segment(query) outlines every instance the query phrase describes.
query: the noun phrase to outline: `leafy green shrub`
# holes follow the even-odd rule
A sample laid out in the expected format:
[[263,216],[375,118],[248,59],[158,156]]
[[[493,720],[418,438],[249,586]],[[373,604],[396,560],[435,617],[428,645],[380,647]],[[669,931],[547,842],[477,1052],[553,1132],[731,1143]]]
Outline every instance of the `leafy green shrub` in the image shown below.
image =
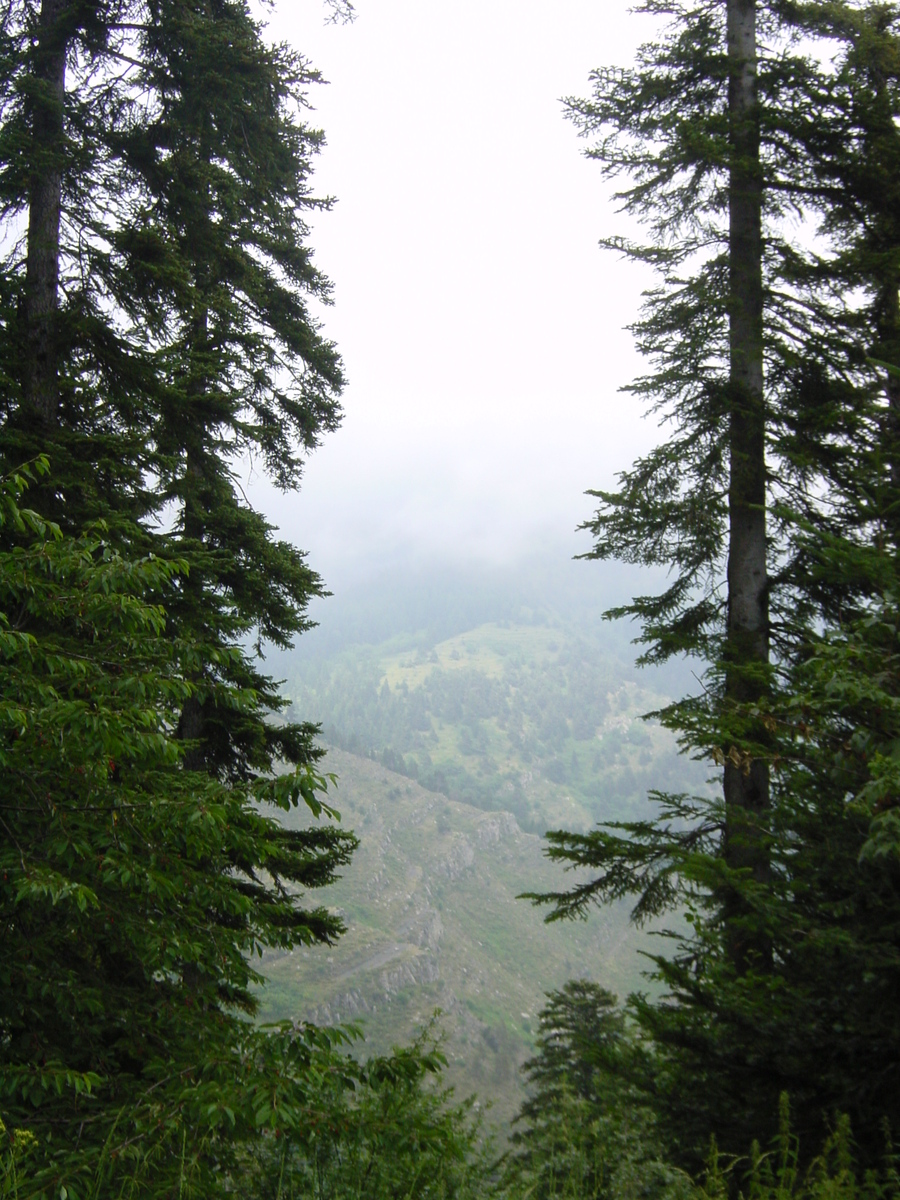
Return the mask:
[[471,1099],[457,1104],[439,1082],[446,1061],[428,1029],[411,1046],[359,1063],[348,1057],[323,1059],[318,1070],[319,1088],[305,1126],[267,1140],[253,1167],[240,1182],[239,1194],[258,1200],[398,1200],[439,1197],[443,1200],[475,1200],[492,1188],[488,1145],[483,1138]]
[[880,1169],[861,1170],[857,1163],[849,1119],[844,1115],[837,1116],[820,1153],[803,1170],[799,1139],[791,1130],[789,1097],[784,1092],[780,1099],[778,1133],[766,1152],[754,1141],[748,1158],[722,1162],[714,1139],[711,1140],[706,1171],[695,1187],[696,1200],[722,1200],[730,1195],[739,1195],[742,1200],[895,1200],[900,1194],[900,1175],[889,1132],[885,1127],[885,1151]]
[[[28,477],[47,470],[44,461],[0,482],[0,521],[8,548],[0,551],[0,829],[0,1114],[9,1132],[3,1186],[18,1198],[220,1195],[242,1144],[262,1128],[289,1125],[299,1109],[311,1056],[339,1036],[311,1030],[260,1031],[247,1019],[255,1010],[253,953],[261,948],[331,940],[342,927],[325,909],[303,909],[297,890],[327,884],[356,841],[328,827],[294,834],[268,814],[303,802],[319,812],[325,780],[309,769],[230,785],[186,768],[175,732],[181,707],[191,688],[193,647],[167,635],[166,614],[158,602],[176,587],[179,566],[120,555],[99,526],[74,539],[19,504]],[[256,703],[254,695],[222,687],[214,700],[238,713]]]

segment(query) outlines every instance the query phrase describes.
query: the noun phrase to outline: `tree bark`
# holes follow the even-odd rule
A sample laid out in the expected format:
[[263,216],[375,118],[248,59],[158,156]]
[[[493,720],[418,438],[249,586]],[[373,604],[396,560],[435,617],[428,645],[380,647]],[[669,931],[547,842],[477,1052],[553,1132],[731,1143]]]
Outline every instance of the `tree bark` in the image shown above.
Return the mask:
[[[210,385],[204,362],[208,351],[209,329],[208,309],[201,300],[192,321],[189,352],[190,376],[187,391],[190,407],[184,415],[187,426],[184,437],[185,449],[185,464],[181,498],[183,507],[182,528],[184,538],[190,545],[203,545],[207,532],[207,509],[204,494],[204,475],[202,463],[202,451],[206,433],[203,406]],[[192,744],[184,751],[183,764],[186,770],[203,771],[207,765],[203,742],[204,718],[202,705],[195,695],[184,702],[179,723],[179,738]],[[185,593],[195,614],[202,615],[204,584],[196,564],[183,583]],[[191,681],[197,686],[203,681],[197,676]]]
[[[204,720],[202,704],[196,696],[192,694],[184,703],[179,720],[178,735],[181,740],[190,743],[183,753],[183,765],[186,770],[201,771],[206,769],[206,755],[203,744]],[[206,533],[199,498],[196,494],[202,487],[202,470],[189,450],[185,470],[185,489],[183,521],[183,530],[185,538],[201,544]],[[203,583],[196,566],[183,582],[184,590],[195,612],[202,613]],[[202,676],[194,676],[191,681],[196,687],[202,683]]]
[[[730,449],[728,588],[725,691],[727,703],[741,705],[758,698],[765,686],[764,675],[769,656],[766,514],[765,416],[763,376],[762,184],[757,76],[756,0],[726,0],[730,135],[729,220],[730,303],[729,321]],[[768,863],[756,822],[769,805],[769,771],[764,760],[726,762],[724,777],[726,820],[724,855],[728,867],[748,870],[761,883],[768,875]],[[734,923],[747,911],[735,891],[726,896],[725,908],[731,957],[740,970],[767,953],[764,943]]]
[[33,67],[33,89],[30,98],[32,177],[30,185],[24,311],[25,320],[23,389],[25,402],[44,429],[56,425],[59,403],[59,371],[57,337],[57,316],[59,301],[60,225],[64,130],[65,73],[68,47],[67,14],[70,0],[42,0]]
[[[885,380],[886,406],[883,423],[883,436],[886,470],[887,495],[883,507],[887,538],[896,563],[900,554],[900,378],[890,373]],[[900,366],[900,284],[896,271],[890,271],[890,277],[885,283],[880,294],[877,350],[895,365]]]

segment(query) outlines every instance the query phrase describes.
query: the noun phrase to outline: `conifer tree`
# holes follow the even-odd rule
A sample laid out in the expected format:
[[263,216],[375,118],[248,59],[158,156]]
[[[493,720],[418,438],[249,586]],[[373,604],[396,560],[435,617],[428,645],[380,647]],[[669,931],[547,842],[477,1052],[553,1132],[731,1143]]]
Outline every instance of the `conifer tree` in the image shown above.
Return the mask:
[[151,460],[145,432],[150,426],[149,389],[141,355],[121,335],[107,282],[111,233],[118,196],[130,186],[109,150],[109,134],[121,124],[131,30],[141,18],[140,4],[127,1],[85,5],[72,0],[20,0],[5,7],[2,19],[2,78],[0,82],[0,196],[4,225],[4,285],[2,293],[2,447],[4,460],[11,468],[46,450],[54,453],[54,486],[42,502],[48,516],[68,517],[73,528],[96,516],[113,517],[123,528],[153,509],[142,475]]
[[[32,549],[49,572],[50,599],[15,576],[16,555],[32,551],[28,530],[9,522],[1,529],[7,617],[41,652],[22,720],[33,733],[18,749],[19,780],[32,768],[46,780],[46,797],[8,795],[3,854],[19,861],[5,894],[5,939],[12,962],[27,932],[42,957],[3,978],[0,1043],[3,1047],[7,1127],[27,1125],[25,1107],[46,1090],[60,1093],[34,1124],[53,1132],[60,1154],[99,1152],[120,1121],[131,1124],[125,1144],[146,1148],[160,1132],[160,1153],[174,1163],[174,1137],[205,1129],[194,1149],[207,1194],[228,1186],[229,1139],[290,1118],[259,1101],[295,1089],[291,1041],[254,1034],[240,1014],[254,1010],[252,954],[265,947],[331,941],[343,928],[333,913],[307,907],[299,890],[326,884],[356,843],[335,827],[284,831],[260,806],[320,805],[314,726],[279,722],[277,686],[258,666],[265,642],[286,645],[306,627],[305,604],[322,586],[303,558],[239,497],[238,472],[249,454],[284,488],[297,487],[304,456],[337,420],[342,374],[336,351],[320,332],[311,305],[328,298],[328,282],[312,265],[305,214],[322,206],[308,190],[311,162],[322,136],[302,120],[305,90],[317,77],[295,54],[269,46],[241,0],[18,1],[4,8],[0,62],[0,184],[6,233],[0,321],[3,396],[0,453],[7,470],[45,452],[51,469],[32,490],[35,508],[58,523],[70,566],[54,577],[55,554]],[[94,626],[78,614],[78,589],[111,588]],[[45,721],[57,722],[57,741],[47,750]],[[158,1194],[171,1194],[172,1174],[160,1172]],[[85,1104],[99,1115],[82,1138]],[[120,565],[93,574],[94,558]],[[116,626],[117,605],[133,615]],[[77,744],[93,721],[96,737]],[[12,666],[23,671],[23,642]]]
[[[319,78],[295,53],[267,46],[243,3],[135,3],[90,10],[49,1],[37,10],[26,4],[8,10],[8,119],[0,133],[18,152],[4,177],[8,218],[28,223],[21,258],[15,244],[8,265],[7,360],[11,365],[2,436],[7,464],[27,461],[34,452],[52,451],[58,518],[73,529],[97,514],[137,547],[188,558],[191,570],[170,619],[214,646],[270,642],[283,647],[305,627],[305,607],[322,585],[301,556],[243,501],[235,475],[251,457],[285,490],[298,487],[303,457],[338,420],[342,373],[335,349],[321,334],[309,305],[329,299],[329,281],[313,266],[304,215],[325,205],[309,191],[311,162],[322,136],[302,121],[305,89]],[[266,721],[263,713],[279,708],[276,688],[247,653],[239,670],[221,681],[257,691],[260,718],[239,720],[200,691],[183,713],[184,734],[192,743],[187,763],[237,775],[271,767],[274,755],[304,761],[312,752],[311,729]],[[157,515],[175,506],[176,537],[158,532]],[[49,70],[70,85],[48,91],[40,73]]]
[[678,1175],[659,1158],[652,1112],[630,1078],[642,1073],[644,1053],[611,993],[583,979],[568,982],[562,989],[549,994],[540,1021],[534,1056],[523,1065],[528,1094],[515,1120],[511,1152],[504,1167],[505,1195],[539,1197],[572,1196],[615,1197],[625,1194],[670,1195]]
[[[585,132],[602,135],[593,153],[611,176],[629,175],[624,205],[647,220],[657,239],[647,247],[608,242],[658,266],[663,278],[636,327],[638,342],[659,368],[632,387],[671,421],[672,437],[622,476],[619,492],[599,494],[593,557],[666,564],[676,578],[661,596],[640,597],[616,612],[640,618],[647,662],[688,651],[711,662],[703,695],[674,704],[662,714],[689,752],[723,766],[723,798],[654,795],[659,816],[582,835],[550,834],[551,856],[600,871],[593,880],[553,896],[556,917],[580,913],[593,901],[635,895],[637,920],[680,909],[692,929],[654,962],[670,1002],[632,998],[632,1010],[654,1041],[659,1056],[644,1086],[684,1162],[713,1132],[734,1152],[775,1124],[779,1091],[793,1091],[800,1138],[815,1146],[825,1111],[850,1110],[867,1155],[878,1157],[878,1117],[894,1110],[891,1091],[869,1086],[874,1074],[891,1075],[897,1062],[883,992],[895,975],[897,878],[887,861],[856,863],[866,841],[865,805],[849,804],[841,738],[853,738],[827,701],[820,674],[814,699],[807,684],[823,621],[860,619],[893,575],[895,555],[868,552],[890,544],[892,393],[868,360],[892,357],[897,251],[890,172],[896,137],[895,6],[708,3],[687,8],[651,3],[646,9],[676,16],[664,42],[645,49],[635,72],[597,74],[593,99],[571,105]],[[822,225],[822,239],[811,249],[787,240],[782,217],[792,211]],[[834,70],[822,70],[797,39],[800,31],[838,47]],[[756,52],[758,104],[752,104],[751,23],[754,8],[762,31]],[[877,1045],[883,1056],[880,1067],[866,1057]]]
[[[179,513],[176,531],[164,544],[191,564],[181,603],[171,614],[179,629],[213,648],[252,639],[284,647],[306,627],[305,607],[322,586],[296,549],[274,537],[272,527],[241,497],[236,475],[246,457],[259,462],[283,491],[299,486],[303,458],[337,422],[342,373],[335,349],[318,331],[308,305],[329,299],[329,281],[313,266],[303,213],[326,205],[309,193],[310,160],[322,136],[298,120],[304,88],[319,78],[294,52],[267,47],[242,4],[179,3],[151,3],[151,19],[142,39],[143,82],[159,105],[147,121],[137,120],[124,136],[122,152],[138,182],[132,210],[121,233],[123,293],[140,279],[142,320],[151,317],[145,351],[156,367],[160,403],[154,430],[161,497]],[[312,728],[234,718],[201,689],[182,714],[182,733],[193,742],[187,762],[231,775],[271,768],[274,755],[295,762],[310,756]],[[246,653],[235,675],[233,658],[222,681],[256,691],[261,711],[281,708],[276,686]]]
[[[664,278],[635,328],[639,345],[659,367],[632,387],[674,426],[667,441],[621,476],[618,493],[593,493],[602,503],[589,527],[597,539],[589,557],[667,564],[676,578],[660,597],[639,597],[614,613],[641,619],[646,663],[687,651],[717,663],[706,706],[707,736],[696,748],[711,751],[726,738],[737,748],[724,762],[724,802],[717,817],[722,832],[719,900],[729,926],[732,960],[741,967],[765,962],[765,938],[726,879],[729,872],[764,879],[768,870],[761,829],[769,803],[767,756],[755,752],[766,739],[760,725],[728,728],[726,713],[743,712],[769,689],[770,569],[767,538],[767,448],[773,448],[763,387],[764,361],[785,351],[773,338],[764,339],[763,312],[766,289],[773,290],[775,250],[764,256],[763,215],[778,216],[780,188],[796,185],[796,170],[780,139],[785,132],[771,119],[801,68],[785,39],[760,62],[756,23],[766,20],[770,37],[779,37],[777,16],[754,0],[732,0],[681,10],[661,45],[645,47],[637,71],[596,73],[593,99],[569,102],[571,113],[586,134],[599,133],[602,140],[590,151],[610,177],[631,176],[631,185],[619,195],[625,209],[645,220],[658,240],[646,247],[611,238],[604,244],[656,265]],[[772,305],[794,345],[799,341],[797,313],[788,296]],[[673,706],[666,718],[676,729],[697,733],[698,715],[683,706]],[[670,12],[670,6],[650,3],[645,11]],[[769,229],[769,243],[786,250]]]

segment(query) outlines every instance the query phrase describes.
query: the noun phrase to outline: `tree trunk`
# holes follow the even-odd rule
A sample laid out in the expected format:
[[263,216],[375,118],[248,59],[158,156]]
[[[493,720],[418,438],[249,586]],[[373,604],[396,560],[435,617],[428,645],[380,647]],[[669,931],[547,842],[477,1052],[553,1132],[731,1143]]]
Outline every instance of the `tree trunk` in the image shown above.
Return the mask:
[[[885,359],[896,368],[900,368],[900,273],[897,250],[900,239],[897,215],[900,210],[900,187],[896,174],[900,161],[900,138],[894,116],[895,111],[883,72],[877,69],[872,71],[877,90],[876,104],[880,128],[867,147],[868,153],[878,155],[873,161],[883,165],[882,170],[889,175],[890,183],[879,188],[881,210],[874,234],[882,272],[875,303],[876,325],[876,355]],[[884,439],[886,456],[888,496],[882,507],[886,514],[887,533],[897,572],[900,559],[900,375],[889,373],[885,382],[886,406]]]
[[[208,532],[202,454],[206,433],[202,404],[210,387],[204,360],[208,352],[208,312],[205,304],[201,303],[192,321],[189,354],[191,364],[187,395],[191,404],[184,416],[187,426],[183,439],[186,447],[184,474],[181,499],[183,504],[182,529],[185,542],[202,546]],[[184,702],[179,724],[179,738],[192,744],[184,751],[183,764],[186,770],[201,771],[206,769],[206,755],[203,744],[204,718],[201,702],[194,695]],[[183,583],[185,596],[193,612],[202,620],[204,583],[196,563]],[[198,686],[203,681],[198,677],[191,681]]]
[[[762,184],[757,86],[756,0],[727,0],[727,34],[731,155],[729,188],[730,330],[730,450],[728,592],[725,689],[727,703],[746,704],[761,695],[769,652],[767,581],[765,427],[763,380]],[[766,762],[727,762],[723,779],[726,808],[725,860],[730,868],[749,869],[756,880],[763,882],[768,874],[767,858],[757,828],[757,820],[769,804],[769,774]],[[734,921],[746,912],[736,892],[724,899],[730,952],[739,970],[767,954],[765,944]]]
[[[888,541],[896,564],[900,551],[900,377],[889,373],[885,382],[886,407],[883,424],[883,438],[886,461],[886,475],[887,495],[882,505]],[[877,350],[892,364],[900,367],[900,290],[896,271],[892,270],[880,296]]]
[[[203,744],[204,721],[202,704],[196,696],[190,696],[184,703],[179,720],[178,735],[181,740],[191,743],[184,751],[183,765],[186,770],[201,771],[206,769],[206,755]],[[187,496],[184,500],[183,530],[185,538],[197,542],[202,542],[205,530],[198,502],[193,493],[202,487],[202,476],[201,471],[193,456],[189,453],[185,470]],[[185,596],[195,613],[202,613],[202,602],[204,586],[196,565],[183,582]],[[195,676],[190,680],[196,687],[202,683],[202,676]]]
[[56,425],[59,402],[59,372],[56,323],[59,279],[61,190],[63,158],[65,78],[68,41],[66,15],[70,0],[42,0],[33,68],[34,88],[30,98],[32,174],[30,187],[24,310],[25,325],[23,386],[25,403],[44,429]]

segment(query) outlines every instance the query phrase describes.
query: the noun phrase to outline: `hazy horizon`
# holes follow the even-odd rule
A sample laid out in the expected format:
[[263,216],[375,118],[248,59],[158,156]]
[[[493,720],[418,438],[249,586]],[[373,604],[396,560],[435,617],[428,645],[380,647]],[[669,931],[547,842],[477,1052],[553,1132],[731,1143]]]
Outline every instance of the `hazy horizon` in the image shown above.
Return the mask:
[[358,582],[386,563],[515,564],[539,553],[566,559],[589,548],[588,535],[573,532],[593,511],[585,489],[605,487],[656,439],[654,422],[642,423],[640,407],[618,391],[643,369],[624,325],[634,318],[650,273],[597,249],[601,235],[631,231],[616,214],[609,187],[563,113],[560,96],[587,94],[591,67],[631,61],[636,44],[653,34],[654,20],[631,15],[621,0],[599,6],[591,0],[459,0],[422,5],[421,0],[359,0],[353,25],[325,25],[323,6],[316,0],[302,5],[276,4],[269,17],[271,36],[287,40],[321,70],[329,85],[311,89],[312,119],[325,131],[326,145],[315,166],[314,191],[336,196],[335,210],[314,217],[311,239],[316,262],[334,281],[334,306],[321,313],[325,329],[344,356],[348,378],[343,425],[310,457],[301,494],[281,496],[253,471],[246,481],[248,496],[302,549],[333,590]]

